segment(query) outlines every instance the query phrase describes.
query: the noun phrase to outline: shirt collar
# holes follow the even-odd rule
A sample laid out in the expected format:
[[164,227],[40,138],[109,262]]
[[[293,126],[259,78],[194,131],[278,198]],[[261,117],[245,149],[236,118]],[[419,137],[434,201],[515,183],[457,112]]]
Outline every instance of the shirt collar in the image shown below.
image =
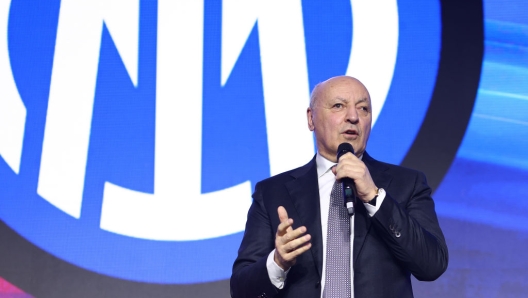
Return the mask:
[[[317,151],[316,157],[316,161],[318,178],[322,177],[325,174],[329,171],[330,171],[332,167],[336,165],[337,164],[329,160],[324,157],[318,152]],[[358,158],[362,161],[363,154]]]
[[318,178],[322,177],[325,174],[335,165],[337,164],[329,160],[324,157],[318,152],[317,151],[316,157],[316,161]]

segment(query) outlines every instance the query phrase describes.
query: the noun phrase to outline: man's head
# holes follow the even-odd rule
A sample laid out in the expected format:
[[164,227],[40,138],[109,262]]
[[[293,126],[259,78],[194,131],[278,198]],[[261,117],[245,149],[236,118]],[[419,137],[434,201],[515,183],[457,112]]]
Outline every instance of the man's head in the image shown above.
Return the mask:
[[354,78],[345,76],[337,76],[318,84],[312,91],[310,106],[307,111],[308,126],[311,131],[314,131],[318,150],[321,155],[329,160],[336,161],[336,154],[339,143],[348,142],[353,146],[356,156],[360,156],[365,150],[367,141],[370,134],[372,119],[372,113],[370,96],[364,85],[358,80]]

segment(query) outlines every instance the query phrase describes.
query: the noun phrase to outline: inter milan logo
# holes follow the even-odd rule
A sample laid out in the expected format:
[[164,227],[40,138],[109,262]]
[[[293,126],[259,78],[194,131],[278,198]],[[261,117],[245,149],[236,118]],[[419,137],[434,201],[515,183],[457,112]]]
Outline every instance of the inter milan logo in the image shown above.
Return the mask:
[[[91,271],[128,280],[156,283],[200,283],[228,278],[241,237],[254,184],[260,180],[306,163],[315,153],[313,138],[305,123],[310,90],[317,83],[331,76],[346,74],[360,78],[371,92],[374,124],[368,151],[381,160],[399,164],[411,145],[427,110],[436,78],[440,51],[440,15],[438,2],[426,1],[418,7],[411,1],[283,1],[195,1],[65,0],[31,1],[13,0],[0,3],[0,199],[0,218],[29,241],[57,257]],[[396,142],[375,137],[393,128],[395,122],[403,127]],[[391,151],[384,150],[383,140],[391,144]]]

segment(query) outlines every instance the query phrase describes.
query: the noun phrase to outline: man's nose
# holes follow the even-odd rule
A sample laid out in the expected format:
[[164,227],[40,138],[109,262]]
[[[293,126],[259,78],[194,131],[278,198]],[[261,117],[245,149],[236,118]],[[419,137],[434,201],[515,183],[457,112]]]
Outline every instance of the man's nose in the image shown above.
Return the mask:
[[356,124],[358,121],[359,120],[358,113],[355,107],[351,107],[347,110],[346,121],[351,123],[353,124]]

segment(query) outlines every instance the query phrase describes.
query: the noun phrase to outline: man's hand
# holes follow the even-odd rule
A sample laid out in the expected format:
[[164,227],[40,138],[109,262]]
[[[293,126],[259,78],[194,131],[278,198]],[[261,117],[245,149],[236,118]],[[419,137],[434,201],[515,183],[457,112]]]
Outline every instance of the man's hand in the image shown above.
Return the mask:
[[369,171],[365,164],[361,160],[351,153],[350,152],[341,156],[336,167],[332,168],[332,170],[338,180],[347,177],[353,179],[355,184],[358,198],[365,203],[369,201],[374,198],[376,194],[377,188],[373,181]]
[[276,235],[274,261],[285,271],[295,264],[297,256],[298,256],[310,249],[311,245],[310,241],[311,237],[309,234],[303,235],[308,230],[303,226],[294,230],[292,229],[293,219],[289,218],[285,208],[282,206],[278,206],[278,215],[281,222],[278,227]]

